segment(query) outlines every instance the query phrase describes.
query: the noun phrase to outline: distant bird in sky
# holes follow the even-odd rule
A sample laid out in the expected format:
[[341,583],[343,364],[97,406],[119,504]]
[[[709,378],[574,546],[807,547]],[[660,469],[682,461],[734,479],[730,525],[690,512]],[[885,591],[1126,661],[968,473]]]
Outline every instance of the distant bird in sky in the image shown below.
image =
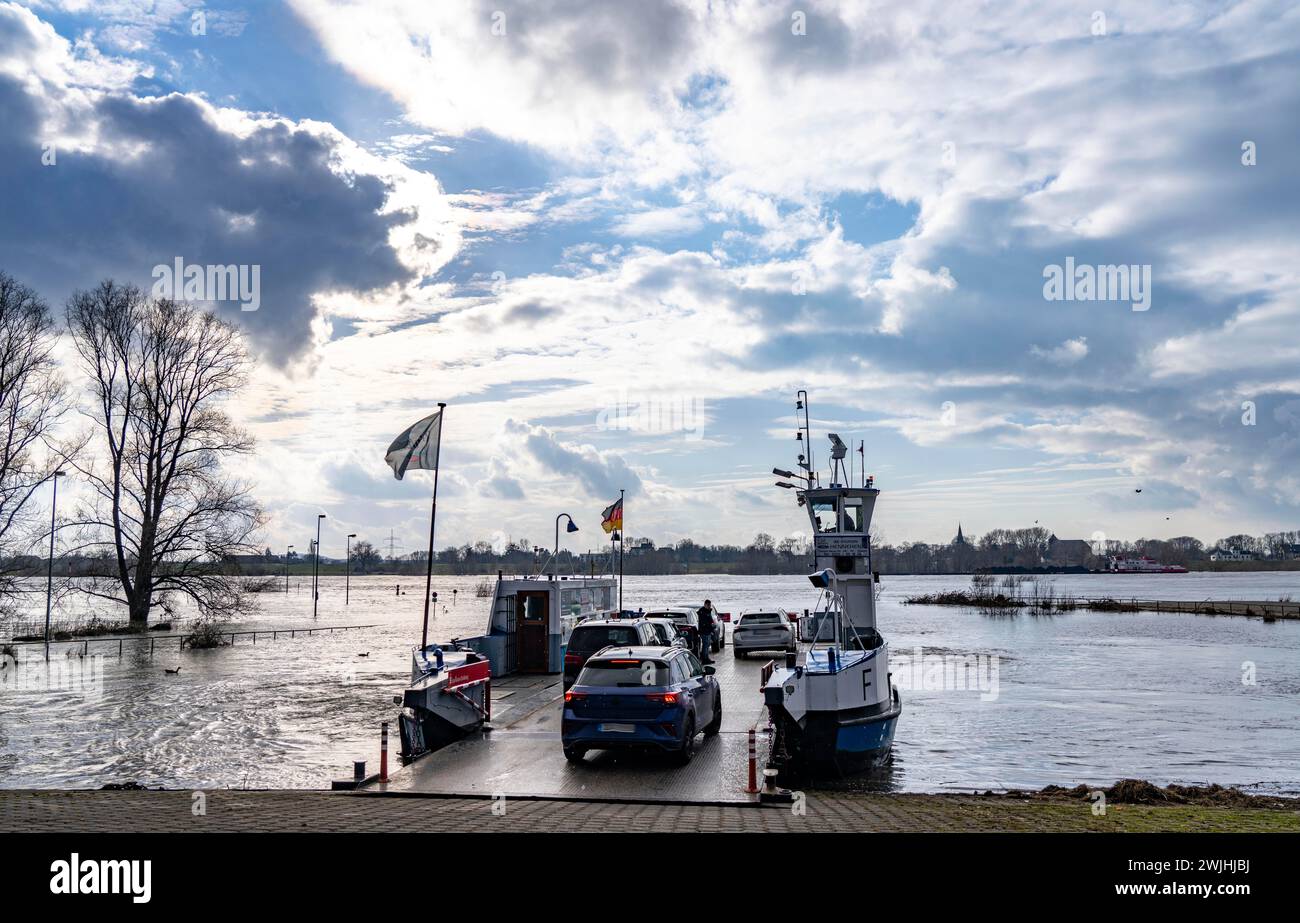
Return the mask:
[[1140,493],[1142,492],[1142,488],[1138,488],[1134,490],[1136,493]]

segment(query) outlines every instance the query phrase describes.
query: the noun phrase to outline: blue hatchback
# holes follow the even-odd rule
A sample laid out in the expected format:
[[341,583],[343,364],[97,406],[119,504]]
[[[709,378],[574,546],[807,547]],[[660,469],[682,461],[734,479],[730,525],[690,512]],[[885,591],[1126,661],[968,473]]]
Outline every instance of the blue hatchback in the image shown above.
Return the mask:
[[589,658],[572,687],[566,692],[562,724],[562,741],[566,758],[578,763],[589,749],[645,748],[672,752],[683,765],[693,758],[696,734],[716,735],[721,728],[722,712],[720,689],[712,666],[703,666],[691,652],[678,647],[606,647]]

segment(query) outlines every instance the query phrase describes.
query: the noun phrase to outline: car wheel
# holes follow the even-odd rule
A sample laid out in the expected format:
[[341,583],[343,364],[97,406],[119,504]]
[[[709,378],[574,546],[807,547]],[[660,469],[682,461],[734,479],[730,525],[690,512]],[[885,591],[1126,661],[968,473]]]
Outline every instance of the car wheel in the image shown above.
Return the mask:
[[675,754],[677,764],[684,766],[690,763],[694,755],[695,747],[695,736],[696,732],[694,715],[687,716],[682,746]]
[[564,756],[569,762],[576,763],[583,762],[585,755],[585,749],[574,747],[564,747]]
[[716,736],[720,731],[722,720],[722,703],[719,691],[718,699],[713,718],[705,728],[703,733],[707,736]]

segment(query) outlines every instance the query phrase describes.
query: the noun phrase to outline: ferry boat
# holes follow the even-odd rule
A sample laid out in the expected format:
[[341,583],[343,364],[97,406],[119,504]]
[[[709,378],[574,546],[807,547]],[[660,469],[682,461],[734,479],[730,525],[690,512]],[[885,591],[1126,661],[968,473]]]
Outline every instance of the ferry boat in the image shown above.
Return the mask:
[[1188,573],[1187,569],[1181,565],[1171,564],[1163,564],[1145,556],[1134,558],[1110,557],[1109,572],[1120,574],[1149,574],[1172,573]]
[[[799,473],[773,469],[776,475],[790,479],[777,485],[795,491],[797,503],[807,511],[813,530],[813,571],[808,577],[823,597],[814,609],[820,620],[804,653],[788,655],[784,665],[774,668],[761,690],[775,731],[769,765],[779,771],[831,771],[838,774],[860,772],[886,761],[890,754],[896,725],[901,712],[901,699],[891,680],[888,645],[876,628],[875,589],[878,578],[871,570],[870,523],[878,493],[873,478],[862,474],[859,486],[850,486],[844,463],[848,448],[836,434],[830,434],[832,468],[829,485],[824,488],[812,467],[810,441],[808,458],[799,455]],[[801,436],[808,435],[807,396],[802,391],[796,406],[805,412]]]
[[395,702],[405,707],[399,719],[403,760],[410,760],[460,738],[491,720],[491,679],[521,673],[556,674],[563,672],[564,648],[574,625],[583,619],[608,612],[615,606],[619,590],[616,577],[543,574],[510,578],[498,573],[484,635],[416,648],[412,654],[412,682]]

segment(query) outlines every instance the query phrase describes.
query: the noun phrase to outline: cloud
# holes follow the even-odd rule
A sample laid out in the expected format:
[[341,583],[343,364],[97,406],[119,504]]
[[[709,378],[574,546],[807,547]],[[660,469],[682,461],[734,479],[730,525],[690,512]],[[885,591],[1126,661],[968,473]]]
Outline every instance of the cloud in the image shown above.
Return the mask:
[[5,4],[0,7],[0,38],[5,64],[0,71],[0,113],[6,128],[0,143],[0,177],[7,188],[27,190],[27,194],[7,199],[0,240],[6,266],[55,303],[109,275],[151,289],[154,266],[174,263],[260,266],[261,309],[246,313],[231,301],[215,305],[250,331],[256,348],[277,363],[305,355],[317,338],[318,297],[383,292],[390,301],[400,301],[403,288],[441,267],[456,252],[460,242],[435,179],[367,154],[331,126],[215,108],[199,96],[175,93],[160,97],[135,97],[122,85],[129,66],[96,56],[82,57],[29,11]]
[[1030,355],[1061,365],[1072,364],[1084,358],[1088,354],[1087,337],[1077,337],[1063,342],[1055,347],[1044,349],[1036,345],[1031,346]]
[[[1295,329],[1300,328],[1300,184],[1288,158],[1300,139],[1300,51],[1293,13],[1284,3],[1124,8],[1095,36],[1090,11],[1044,2],[808,3],[802,35],[779,2],[613,4],[573,0],[509,11],[495,34],[497,4],[294,1],[296,15],[346,73],[392,97],[406,118],[374,146],[408,162],[370,159],[326,125],[215,109],[196,95],[135,99],[144,66],[32,29],[39,52],[0,56],[0,71],[22,84],[0,98],[8,136],[27,139],[14,168],[35,249],[9,224],[3,242],[16,274],[55,280],[116,270],[163,239],[237,242],[281,226],[288,254],[303,254],[284,327],[258,331],[282,355],[305,348],[317,364],[307,382],[266,374],[245,401],[266,434],[307,456],[330,451],[342,421],[353,441],[381,444],[438,398],[452,400],[448,449],[465,472],[463,536],[527,485],[521,517],[553,499],[557,475],[602,498],[636,476],[666,530],[782,531],[754,478],[728,489],[725,525],[699,519],[700,475],[749,465],[772,431],[788,432],[787,392],[807,387],[821,412],[870,434],[906,490],[972,467],[1087,472],[1038,493],[1019,480],[998,487],[998,509],[1034,513],[1043,499],[1060,504],[1064,534],[1146,527],[1156,510],[1122,502],[1129,478],[1168,485],[1150,495],[1209,526],[1283,525],[1300,513]],[[706,400],[710,408],[708,452],[673,435],[601,432],[591,421],[628,382]],[[1151,265],[1155,293],[1149,312],[1112,302],[1045,302],[1041,269],[1071,257],[1078,263]],[[29,163],[31,138],[52,129],[100,171],[83,185],[53,185]],[[951,537],[950,495],[921,502],[913,493],[894,539]],[[41,227],[40,202],[65,215],[84,194],[95,228]],[[450,201],[417,165],[433,163],[470,175]],[[96,203],[101,173],[131,209],[115,216]],[[512,418],[525,453],[500,448],[500,420]],[[191,135],[214,176],[183,162]],[[272,202],[255,221],[241,194]],[[560,382],[541,394],[513,388],[532,381]],[[1246,140],[1259,150],[1254,167],[1241,162]],[[1253,425],[1242,423],[1244,401],[1258,406]]]
[[577,480],[589,496],[600,498],[615,497],[621,489],[631,496],[636,495],[642,488],[642,481],[621,456],[612,452],[602,452],[589,445],[572,445],[561,442],[552,431],[545,427],[507,419],[505,427],[507,433],[522,441],[527,451],[548,473]]

